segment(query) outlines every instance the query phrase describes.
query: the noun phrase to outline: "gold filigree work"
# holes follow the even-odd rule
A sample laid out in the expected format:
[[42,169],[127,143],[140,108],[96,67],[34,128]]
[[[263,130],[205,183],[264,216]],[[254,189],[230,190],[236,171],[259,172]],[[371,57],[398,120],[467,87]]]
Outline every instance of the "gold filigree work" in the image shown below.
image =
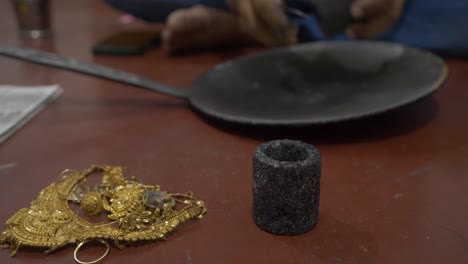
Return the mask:
[[[61,175],[60,179],[43,189],[35,200],[31,202],[31,207],[21,209],[12,216],[5,224],[5,229],[0,235],[0,246],[4,248],[13,248],[12,257],[19,248],[27,246],[47,248],[46,253],[51,252],[68,244],[75,244],[82,245],[92,240],[101,241],[113,241],[116,246],[121,248],[124,243],[137,241],[165,239],[166,234],[172,231],[181,223],[189,219],[195,219],[202,218],[206,211],[203,201],[195,199],[191,193],[183,194],[172,194],[161,191],[159,186],[145,185],[132,179],[127,181],[124,176],[124,169],[120,167],[99,166],[95,165],[83,172],[67,170]],[[69,202],[74,202],[79,204],[82,211],[89,215],[96,215],[105,212],[109,221],[101,223],[92,223],[77,215],[69,206]],[[95,172],[103,172],[102,182],[91,190],[86,184],[86,177]]]

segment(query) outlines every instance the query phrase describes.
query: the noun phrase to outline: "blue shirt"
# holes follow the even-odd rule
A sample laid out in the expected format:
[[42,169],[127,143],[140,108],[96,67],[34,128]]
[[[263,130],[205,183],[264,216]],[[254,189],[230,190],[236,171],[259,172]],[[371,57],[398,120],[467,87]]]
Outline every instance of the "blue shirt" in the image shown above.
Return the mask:
[[[468,0],[407,0],[400,21],[384,34],[376,39],[396,42],[430,50],[443,55],[458,56],[468,56]],[[108,3],[118,9],[122,10],[135,16],[149,21],[164,22],[169,14],[175,10],[201,4],[222,9],[227,9],[226,0],[104,0]],[[306,18],[295,18],[294,21],[302,28],[301,41],[309,41],[324,40],[325,38],[313,13]],[[310,0],[287,0],[288,5],[306,12],[310,12]],[[342,33],[331,37],[332,40],[348,40],[347,36]]]

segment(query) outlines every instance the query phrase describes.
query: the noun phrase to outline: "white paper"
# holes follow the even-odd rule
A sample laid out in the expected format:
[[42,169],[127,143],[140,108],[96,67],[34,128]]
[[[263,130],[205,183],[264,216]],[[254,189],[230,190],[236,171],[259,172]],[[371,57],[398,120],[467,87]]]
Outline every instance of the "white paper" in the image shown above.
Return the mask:
[[42,86],[20,86],[0,85],[0,143],[13,133],[39,112],[50,102],[57,98],[62,93],[62,89],[58,85]]

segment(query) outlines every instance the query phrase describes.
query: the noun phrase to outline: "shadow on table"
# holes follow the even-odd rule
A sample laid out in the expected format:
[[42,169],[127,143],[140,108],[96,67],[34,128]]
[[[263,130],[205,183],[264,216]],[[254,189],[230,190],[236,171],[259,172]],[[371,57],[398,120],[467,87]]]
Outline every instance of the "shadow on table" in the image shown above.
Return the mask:
[[205,56],[207,53],[214,56],[220,58],[221,62],[227,61],[242,57],[262,51],[268,49],[261,46],[248,44],[239,46],[237,43],[232,46],[224,46],[214,47],[200,48],[196,50],[184,51],[179,51],[170,55],[177,57],[193,56],[191,57],[201,56]]
[[213,119],[200,113],[201,118],[211,125],[221,130],[226,132],[260,140],[267,141],[277,139],[289,139],[300,140],[317,144],[338,144],[358,142],[370,142],[400,136],[423,127],[436,117],[438,112],[438,105],[433,97],[429,97],[410,105],[375,116],[369,117],[362,119],[331,124],[299,126],[259,126],[235,124]]
[[333,217],[329,212],[326,211],[321,213],[318,225],[311,231],[301,236],[283,237],[287,244],[295,248],[305,260],[309,259],[311,255],[317,257],[327,263],[359,263],[363,264],[374,263],[374,257],[378,256],[379,251],[377,243],[371,233],[360,229],[349,223],[344,222]]

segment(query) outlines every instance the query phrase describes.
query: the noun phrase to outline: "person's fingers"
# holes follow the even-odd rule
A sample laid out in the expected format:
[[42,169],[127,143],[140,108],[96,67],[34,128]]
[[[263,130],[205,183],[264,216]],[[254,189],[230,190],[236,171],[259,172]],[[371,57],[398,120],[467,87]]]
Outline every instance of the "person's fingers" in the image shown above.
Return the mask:
[[272,32],[277,31],[281,33],[281,31],[285,31],[288,29],[289,21],[288,17],[285,14],[284,10],[285,6],[283,0],[252,0],[252,5],[255,12],[265,25],[269,27]]
[[[360,21],[353,24],[347,31],[348,36],[355,38],[374,38],[379,36],[384,33],[394,25],[397,23],[400,18],[406,0],[358,0],[354,3],[359,3],[364,6],[368,3],[374,2],[373,4],[369,4],[367,8],[362,9],[362,13],[358,14],[362,16]],[[378,7],[376,6],[386,4],[385,8]],[[352,15],[357,19],[356,14]],[[376,13],[370,13],[372,12],[378,12]]]
[[386,12],[392,5],[393,0],[357,0],[352,3],[350,12],[354,19],[358,19],[356,20],[362,19],[366,17],[377,15],[377,14]]
[[283,0],[252,0],[254,9],[257,16],[260,21],[257,23],[262,24],[262,26],[269,31],[268,32],[275,41],[273,45],[277,46],[294,44],[297,43],[297,35],[298,31],[297,27],[291,22],[285,13],[285,4]]
[[246,25],[250,28],[252,28],[252,29],[257,27],[256,16],[251,0],[230,0],[229,2],[231,7],[238,12],[241,17],[241,22]]
[[238,0],[226,0],[227,5],[233,10],[236,11],[238,11]]
[[[228,46],[243,45],[249,43],[253,43],[253,39],[247,34],[240,29],[239,24],[238,16],[230,12],[226,12],[218,9],[202,6],[196,6],[185,9],[179,9],[170,15],[162,33],[162,45],[168,52],[188,51],[220,46],[224,47]],[[185,21],[188,23],[177,23],[180,21]]]
[[240,24],[245,30],[260,42],[268,46],[278,46],[292,44],[297,42],[297,29],[290,25],[288,18],[284,13],[284,4],[282,0],[228,0],[228,5],[240,15]]
[[365,22],[359,23],[354,23],[347,31],[348,36],[355,38],[360,38],[369,39],[374,38],[379,36],[392,26],[395,22],[392,16],[385,14],[386,15],[377,16],[372,18]]
[[[205,20],[197,18],[202,16],[207,17],[206,13],[207,13],[205,6],[198,5],[200,6],[195,6],[191,8],[185,9],[180,9],[176,10],[170,14],[166,20],[165,28],[171,29],[178,30],[182,28],[188,31],[194,28],[199,28],[203,27],[208,28],[210,25],[210,21],[206,19]],[[192,21],[196,19],[196,22]],[[204,21],[204,24],[200,23]]]
[[252,0],[235,0],[236,4],[235,5],[240,16],[240,23],[243,28],[254,37],[258,39],[261,42],[266,45],[271,45],[275,42],[267,28],[264,25],[258,18],[253,5]]

